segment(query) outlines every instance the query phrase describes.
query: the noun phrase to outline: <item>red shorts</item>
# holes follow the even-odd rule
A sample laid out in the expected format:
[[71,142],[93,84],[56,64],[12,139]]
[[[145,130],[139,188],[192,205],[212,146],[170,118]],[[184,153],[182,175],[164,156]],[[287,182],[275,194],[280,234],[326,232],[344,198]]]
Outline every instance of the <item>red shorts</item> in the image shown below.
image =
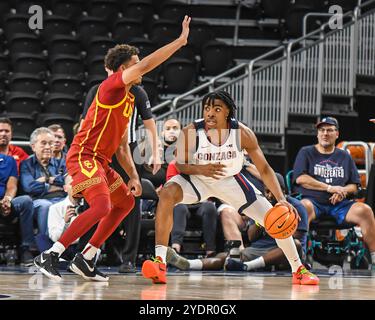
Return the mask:
[[82,192],[86,190],[90,189],[90,196],[91,198],[99,194],[110,194],[117,190],[120,186],[124,184],[123,180],[119,174],[109,166],[107,162],[95,158],[93,154],[86,153],[82,154],[71,148],[68,153],[66,161],[66,165],[68,173],[73,178],[72,187],[72,195],[75,197],[81,197],[83,196]]

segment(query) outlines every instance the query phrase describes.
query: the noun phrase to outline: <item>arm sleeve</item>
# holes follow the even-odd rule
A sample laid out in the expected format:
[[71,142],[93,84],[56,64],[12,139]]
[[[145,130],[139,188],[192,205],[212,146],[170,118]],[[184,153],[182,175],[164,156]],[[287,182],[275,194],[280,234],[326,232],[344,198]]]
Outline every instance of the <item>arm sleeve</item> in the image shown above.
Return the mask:
[[96,85],[92,87],[91,87],[86,96],[83,107],[82,115],[82,119],[85,119],[86,116],[89,108],[91,105],[95,97],[97,90],[99,86],[100,85]]
[[41,196],[47,193],[49,188],[49,185],[45,183],[36,181],[31,172],[30,167],[27,162],[26,163],[25,161],[21,163],[20,174],[20,179],[22,187],[25,193],[26,193],[33,197]]
[[298,153],[294,164],[293,171],[293,183],[295,183],[297,178],[301,175],[307,173],[308,171],[308,164],[306,155],[306,151],[303,149],[301,149]]
[[148,120],[152,118],[153,116],[151,110],[151,104],[148,97],[147,93],[143,88],[139,86],[135,95],[135,100],[137,109],[143,121],[144,120]]

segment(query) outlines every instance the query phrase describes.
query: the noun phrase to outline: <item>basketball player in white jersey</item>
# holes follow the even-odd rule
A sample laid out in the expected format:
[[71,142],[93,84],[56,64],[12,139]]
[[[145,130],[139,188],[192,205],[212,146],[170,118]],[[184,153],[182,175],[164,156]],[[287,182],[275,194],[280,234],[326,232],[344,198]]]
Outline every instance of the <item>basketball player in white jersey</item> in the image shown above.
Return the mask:
[[[297,211],[294,207],[287,202],[277,180],[275,173],[266,160],[258,144],[255,134],[247,127],[233,118],[236,106],[229,94],[224,91],[208,93],[202,100],[203,114],[203,119],[198,120],[184,128],[177,142],[177,161],[176,166],[180,174],[171,178],[161,191],[156,214],[155,260],[146,260],[141,268],[144,277],[152,279],[154,283],[166,283],[166,255],[169,238],[173,223],[173,207],[179,203],[191,204],[199,202],[211,197],[215,197],[232,206],[240,213],[248,216],[263,226],[265,214],[272,206],[255,186],[248,181],[241,171],[243,167],[243,153],[245,149],[260,173],[262,180],[275,197],[280,205],[287,206],[290,210]],[[286,239],[276,239],[277,244],[283,251],[291,266],[293,274],[292,284],[310,284],[315,285],[319,283],[319,279],[302,265],[293,239],[290,237]]]

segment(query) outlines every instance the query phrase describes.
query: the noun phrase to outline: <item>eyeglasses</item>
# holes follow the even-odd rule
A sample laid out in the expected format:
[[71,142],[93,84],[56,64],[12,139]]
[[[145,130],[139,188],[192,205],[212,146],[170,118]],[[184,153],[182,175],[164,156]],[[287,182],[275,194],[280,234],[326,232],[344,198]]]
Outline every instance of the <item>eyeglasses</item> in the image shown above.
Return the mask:
[[65,139],[64,138],[64,136],[56,135],[54,135],[56,139],[61,140]]
[[329,128],[327,129],[323,128],[319,128],[318,131],[319,133],[323,133],[328,132],[326,133],[331,134],[335,132],[336,131],[338,130],[336,129]]

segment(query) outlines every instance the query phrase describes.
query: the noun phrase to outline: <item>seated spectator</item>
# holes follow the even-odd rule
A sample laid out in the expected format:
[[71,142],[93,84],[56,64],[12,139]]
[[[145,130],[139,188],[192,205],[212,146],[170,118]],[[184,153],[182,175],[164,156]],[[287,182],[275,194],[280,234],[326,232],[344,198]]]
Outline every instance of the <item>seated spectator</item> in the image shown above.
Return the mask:
[[67,154],[66,145],[66,139],[65,132],[61,125],[57,124],[54,124],[47,127],[53,132],[55,139],[54,144],[52,149],[53,155],[54,158],[59,159],[63,158],[64,160],[66,157],[66,152]]
[[[247,240],[251,244],[240,251],[239,260],[228,257],[230,252],[223,252],[211,258],[188,260],[178,255],[175,251],[168,248],[167,262],[181,269],[185,270],[189,269],[194,270],[220,270],[224,267],[226,270],[239,271],[248,271],[267,268],[274,266],[280,269],[289,269],[290,267],[286,258],[281,249],[277,246],[276,241],[265,232],[264,228],[259,225],[247,217],[243,219],[232,207],[226,206],[226,221],[232,220],[236,226],[235,239],[229,239],[234,241],[242,238],[241,231],[245,232]],[[307,214],[305,209],[299,201],[289,196],[286,196],[287,200],[297,209],[301,219],[298,225],[297,230],[293,236],[299,254],[302,260],[306,249],[307,231]],[[267,187],[264,187],[264,193],[268,200],[274,205],[277,201]],[[283,177],[277,173],[276,175],[283,191],[285,194],[285,185]],[[223,211],[219,214],[223,215]]]
[[28,158],[29,156],[21,147],[15,146],[11,144],[10,143],[12,139],[12,122],[10,119],[6,118],[0,118],[0,154],[11,156],[14,158],[17,164],[17,169],[19,173],[19,170],[21,161],[22,161]]
[[[65,177],[64,191],[68,194],[65,199],[50,206],[48,216],[48,232],[49,242],[45,241],[50,245],[44,248],[45,251],[50,248],[54,242],[58,241],[64,232],[80,213],[84,211],[84,203],[83,198],[79,199],[72,197],[72,185],[71,187],[72,178],[67,173]],[[77,252],[82,251],[93,234],[96,228],[96,225],[88,231],[85,235],[75,241],[64,254],[64,256],[67,260],[71,260]]]
[[33,256],[30,251],[30,246],[35,246],[33,230],[33,206],[32,199],[27,195],[16,197],[17,191],[17,184],[18,180],[17,165],[14,158],[6,155],[0,154],[0,221],[6,223],[12,223],[15,217],[19,218],[21,233],[21,265],[28,266],[32,265],[33,261]]
[[56,159],[52,157],[52,149],[55,139],[52,131],[45,127],[41,127],[34,130],[30,138],[31,147],[34,153],[26,160],[21,163],[21,176],[20,178],[23,191],[32,197],[34,209],[34,216],[38,223],[39,235],[47,235],[47,223],[49,207],[54,203],[61,201],[65,198],[66,194],[63,189],[64,181],[64,176],[66,172],[65,159]]
[[[183,246],[183,240],[185,233],[188,219],[191,219],[193,215],[197,216],[202,222],[202,226],[204,242],[204,247],[206,252],[206,256],[210,256],[215,253],[216,247],[216,230],[218,214],[214,203],[210,201],[206,201],[201,203],[191,205],[179,204],[174,207],[173,214],[173,225],[171,235],[172,248],[180,253]],[[168,167],[167,174],[167,181],[175,175],[179,174],[179,173],[175,165],[176,161],[172,160]]]
[[302,196],[302,203],[307,210],[309,222],[324,215],[333,217],[339,225],[345,222],[357,225],[361,228],[364,240],[370,251],[373,270],[375,266],[375,223],[374,214],[371,207],[363,203],[348,199],[348,197],[356,194],[360,185],[360,180],[358,172],[354,162],[348,152],[334,147],[339,136],[339,125],[337,120],[332,117],[326,117],[316,125],[318,144],[304,147],[300,150],[296,158],[293,170],[293,182],[296,187],[295,191],[299,192]]

